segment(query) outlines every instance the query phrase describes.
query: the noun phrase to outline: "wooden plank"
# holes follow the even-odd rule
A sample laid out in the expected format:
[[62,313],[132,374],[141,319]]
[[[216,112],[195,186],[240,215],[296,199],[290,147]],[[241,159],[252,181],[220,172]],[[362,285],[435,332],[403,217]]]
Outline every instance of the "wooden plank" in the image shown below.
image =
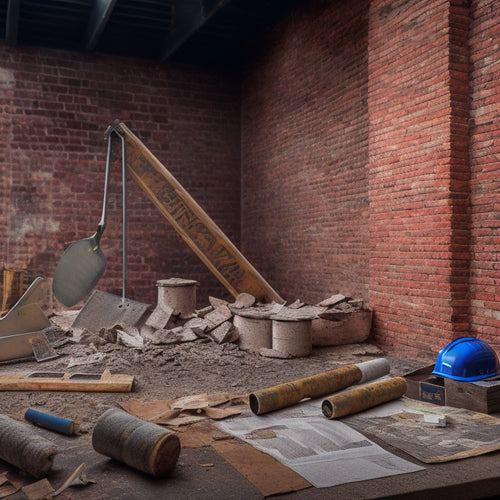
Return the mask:
[[114,131],[125,138],[126,160],[128,170],[134,179],[188,245],[234,297],[244,292],[253,295],[257,300],[282,303],[285,302],[246,259],[222,231],[210,218],[174,177],[148,149],[123,123],[116,121],[112,127]]
[[112,374],[106,369],[102,375],[84,374],[80,374],[34,373],[28,376],[10,375],[4,375],[0,376],[0,391],[57,391],[80,392],[131,392],[134,380],[134,376],[119,374]]

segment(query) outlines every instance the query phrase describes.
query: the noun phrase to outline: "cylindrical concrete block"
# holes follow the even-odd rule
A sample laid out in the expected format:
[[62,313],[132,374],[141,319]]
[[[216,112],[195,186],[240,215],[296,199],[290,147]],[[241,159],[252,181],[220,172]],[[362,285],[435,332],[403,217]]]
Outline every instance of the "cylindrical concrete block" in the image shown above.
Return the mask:
[[233,320],[233,325],[239,336],[239,347],[244,350],[258,352],[260,348],[272,348],[272,321],[268,318],[262,318],[246,317],[235,313]]
[[407,390],[406,380],[401,377],[396,377],[381,382],[369,384],[358,388],[354,388],[332,396],[326,399],[322,403],[322,413],[329,419],[335,419],[356,413],[398,398],[404,395]]
[[312,324],[312,319],[298,320],[284,320],[272,319],[272,348],[277,351],[297,357],[304,357],[309,355],[312,351],[312,332],[311,328]]
[[94,428],[92,438],[92,444],[96,452],[103,454],[141,471],[156,477],[166,476],[176,464],[180,453],[180,442],[178,436],[172,431],[155,424],[144,421],[116,408],[110,408],[98,420]]
[[0,458],[37,478],[42,478],[46,476],[52,467],[55,456],[58,450],[55,444],[48,440],[33,433],[33,428],[25,424],[16,421],[5,415],[0,415]]
[[198,281],[178,278],[170,278],[170,279],[157,280],[158,294],[158,304],[165,307],[165,310],[169,308],[173,309],[173,314],[186,316],[195,312],[196,308],[196,286],[198,285]]

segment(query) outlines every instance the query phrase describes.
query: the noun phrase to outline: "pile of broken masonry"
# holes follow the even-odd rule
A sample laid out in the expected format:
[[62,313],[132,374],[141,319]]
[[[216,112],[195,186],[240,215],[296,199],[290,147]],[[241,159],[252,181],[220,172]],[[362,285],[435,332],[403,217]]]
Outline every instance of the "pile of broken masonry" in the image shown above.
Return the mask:
[[[146,314],[134,325],[115,325],[108,329],[101,328],[93,333],[110,338],[116,337],[116,342],[130,347],[141,348],[147,344],[162,345],[190,342],[203,338],[211,339],[219,344],[236,343],[240,349],[258,353],[262,356],[280,358],[302,357],[311,354],[312,346],[321,345],[337,345],[363,342],[368,335],[371,322],[371,312],[364,307],[363,301],[338,294],[332,296],[315,305],[307,305],[299,301],[288,305],[275,303],[267,304],[259,304],[251,294],[241,293],[233,303],[214,297],[209,297],[209,305],[200,309],[195,309],[195,299],[179,303],[174,296],[170,302],[163,297],[150,314]],[[73,328],[72,334],[76,341],[85,333],[85,328]]]

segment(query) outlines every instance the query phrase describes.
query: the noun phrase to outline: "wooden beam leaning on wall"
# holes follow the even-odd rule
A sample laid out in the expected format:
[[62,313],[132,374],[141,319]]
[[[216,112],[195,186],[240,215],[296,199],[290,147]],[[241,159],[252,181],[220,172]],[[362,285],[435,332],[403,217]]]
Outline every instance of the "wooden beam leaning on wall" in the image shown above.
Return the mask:
[[246,259],[222,231],[210,218],[174,177],[135,135],[121,122],[117,120],[107,131],[114,131],[125,139],[126,162],[128,171],[182,238],[231,294],[235,297],[244,292],[252,295],[259,301],[285,303],[278,294]]

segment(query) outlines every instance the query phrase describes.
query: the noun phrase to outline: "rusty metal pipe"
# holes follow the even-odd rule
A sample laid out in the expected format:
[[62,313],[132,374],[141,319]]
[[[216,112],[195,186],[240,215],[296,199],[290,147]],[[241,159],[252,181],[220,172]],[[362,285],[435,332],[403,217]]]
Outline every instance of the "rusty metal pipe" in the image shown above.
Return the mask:
[[369,384],[358,388],[354,388],[332,396],[326,399],[322,403],[322,411],[325,417],[329,419],[335,419],[356,413],[398,398],[404,395],[407,390],[407,385],[405,379],[401,377],[397,377],[380,382]]
[[318,398],[335,392],[363,381],[373,380],[389,373],[389,364],[386,359],[381,358],[354,365],[348,365],[326,372],[279,385],[251,393],[249,397],[250,407],[254,414],[259,415],[294,405],[305,398]]

